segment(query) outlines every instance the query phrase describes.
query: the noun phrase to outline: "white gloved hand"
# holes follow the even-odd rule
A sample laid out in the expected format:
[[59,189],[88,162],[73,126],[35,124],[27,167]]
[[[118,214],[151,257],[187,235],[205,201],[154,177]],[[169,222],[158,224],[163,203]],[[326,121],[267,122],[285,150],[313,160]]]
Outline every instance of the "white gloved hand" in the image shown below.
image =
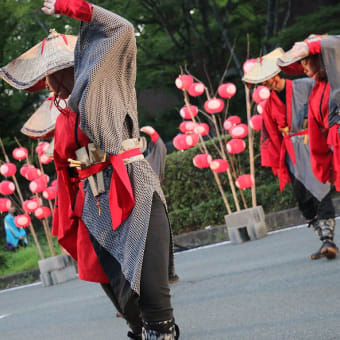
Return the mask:
[[56,0],[44,0],[44,3],[42,8],[40,9],[47,15],[51,15],[55,14],[55,4]]
[[150,136],[154,133],[155,133],[155,129],[153,127],[149,126],[144,126],[139,130]]
[[309,49],[307,43],[303,42],[296,42],[293,47],[292,50],[292,54],[293,58],[307,57],[309,54]]

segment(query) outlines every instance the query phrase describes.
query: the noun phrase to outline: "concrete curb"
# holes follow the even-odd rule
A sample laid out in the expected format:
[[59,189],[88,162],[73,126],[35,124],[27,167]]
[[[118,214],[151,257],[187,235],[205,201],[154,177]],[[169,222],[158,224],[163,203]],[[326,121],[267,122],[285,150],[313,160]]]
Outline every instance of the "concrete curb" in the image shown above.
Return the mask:
[[[220,225],[212,227],[210,226],[202,230],[185,233],[174,236],[175,251],[179,251],[220,242],[229,241],[229,237],[226,225]],[[307,223],[298,208],[292,208],[272,213],[265,215],[265,220],[268,227],[268,232],[286,228],[296,225]],[[340,198],[333,199],[336,217],[340,215]]]

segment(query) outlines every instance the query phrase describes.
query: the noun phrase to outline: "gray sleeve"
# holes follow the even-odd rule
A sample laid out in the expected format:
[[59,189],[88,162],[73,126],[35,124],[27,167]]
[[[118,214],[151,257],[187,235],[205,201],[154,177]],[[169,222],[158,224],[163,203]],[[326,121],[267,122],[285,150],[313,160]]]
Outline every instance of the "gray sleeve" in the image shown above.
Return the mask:
[[159,137],[155,144],[151,141],[148,146],[148,152],[145,158],[148,161],[152,168],[159,177],[161,182],[164,178],[164,175],[166,158],[167,150],[165,145],[162,139]]
[[338,107],[340,106],[340,34],[335,36],[330,36],[325,38],[321,40],[321,51],[326,70],[328,78],[329,83],[331,88],[330,99],[335,102]]

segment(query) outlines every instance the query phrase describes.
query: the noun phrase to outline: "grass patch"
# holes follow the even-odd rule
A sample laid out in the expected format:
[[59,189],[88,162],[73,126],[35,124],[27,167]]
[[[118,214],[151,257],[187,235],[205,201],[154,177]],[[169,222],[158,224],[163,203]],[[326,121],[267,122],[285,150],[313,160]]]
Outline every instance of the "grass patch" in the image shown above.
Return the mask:
[[[40,259],[39,254],[32,237],[28,234],[28,240],[29,244],[26,248],[21,247],[17,250],[13,252],[7,251],[4,247],[0,249],[0,277],[12,274],[20,273],[24,271],[33,269],[38,268],[38,262]],[[47,242],[45,235],[40,233],[41,234],[37,234],[38,238],[44,254],[46,258],[51,256],[49,250]],[[53,242],[56,254],[60,254],[61,252],[60,246],[58,244],[56,238],[53,238]]]

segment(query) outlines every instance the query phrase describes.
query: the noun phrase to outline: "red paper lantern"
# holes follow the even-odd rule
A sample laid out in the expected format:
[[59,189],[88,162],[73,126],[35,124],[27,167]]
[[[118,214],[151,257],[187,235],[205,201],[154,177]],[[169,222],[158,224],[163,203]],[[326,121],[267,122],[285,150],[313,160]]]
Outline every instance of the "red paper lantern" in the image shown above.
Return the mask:
[[58,183],[57,178],[55,181],[54,179],[51,183],[51,186],[53,186],[57,187],[57,181]]
[[189,88],[188,91],[189,95],[195,97],[202,95],[204,93],[205,89],[204,85],[201,83],[192,83]]
[[236,93],[236,86],[232,83],[227,83],[220,85],[218,89],[218,94],[223,98],[229,98],[233,97]]
[[36,201],[38,205],[38,207],[42,206],[43,203],[41,198],[37,196],[34,197],[30,200]]
[[255,115],[251,117],[249,124],[251,128],[257,131],[260,131],[262,128],[262,116],[260,115]]
[[193,131],[196,125],[197,124],[191,121],[183,121],[179,126],[180,131],[183,133],[189,133]]
[[28,154],[28,150],[24,147],[18,147],[20,148],[15,148],[12,153],[13,157],[17,160],[22,160],[26,158]]
[[257,104],[257,112],[260,114],[262,114],[267,101],[265,100]]
[[35,216],[39,219],[41,219],[49,217],[51,215],[51,211],[50,208],[46,207],[47,206],[44,206],[37,208],[34,213]]
[[16,226],[20,228],[24,228],[30,225],[31,221],[30,216],[25,214],[21,214],[23,215],[18,215],[14,218],[14,222]]
[[268,88],[264,86],[258,86],[253,92],[252,97],[253,101],[259,104],[260,102],[265,100],[269,98],[270,94],[270,92]]
[[243,65],[243,70],[244,74],[248,73],[257,61],[257,59],[248,59],[248,61],[247,59]]
[[227,131],[234,126],[235,126],[241,123],[241,118],[238,116],[230,116],[225,120],[223,125],[225,130],[227,130]]
[[197,116],[198,112],[198,110],[197,106],[191,105],[187,106],[185,106],[180,110],[180,114],[183,119],[191,119]]
[[190,75],[181,75],[176,79],[175,83],[176,87],[181,90],[188,90],[191,85],[193,82],[193,77]]
[[204,103],[204,107],[205,111],[209,113],[209,114],[218,113],[224,110],[224,101],[221,99],[217,98],[213,98],[208,100]]
[[32,167],[33,168],[28,168],[26,171],[25,177],[27,180],[32,181],[40,177],[41,175],[41,171],[39,169]]
[[8,195],[13,194],[13,193],[15,190],[15,184],[13,182],[9,181],[2,181],[0,184],[0,193],[3,195]]
[[247,136],[248,132],[248,126],[245,124],[240,124],[233,127],[229,130],[229,132],[233,139],[234,138],[245,138]]
[[218,173],[226,172],[229,168],[229,162],[223,159],[215,159],[210,162],[210,168],[213,172]]
[[236,154],[240,153],[244,151],[246,147],[246,143],[241,139],[231,139],[226,145],[227,151],[232,154]]
[[204,153],[205,154],[200,154],[196,155],[193,159],[193,163],[195,167],[202,169],[203,168],[208,168],[212,160],[212,158],[210,154]]
[[17,169],[15,164],[11,163],[4,163],[0,168],[0,173],[4,176],[8,177],[13,176],[16,174]]
[[37,178],[30,183],[29,185],[29,189],[30,189],[32,193],[37,193],[41,192],[45,190],[47,186],[46,179],[42,176],[38,178]]
[[38,155],[42,155],[45,151],[48,148],[49,144],[48,142],[40,142],[35,149],[35,150]]
[[26,178],[26,176],[28,169],[30,169],[34,168],[34,166],[29,164],[27,164],[23,165],[20,169],[20,171],[19,171],[22,176]]
[[47,156],[47,155],[43,153],[43,154],[40,155],[39,158],[40,163],[45,164],[47,164],[51,162],[52,160],[53,159]]
[[51,187],[47,187],[45,191],[43,191],[43,197],[46,199],[50,200],[54,200],[56,198],[57,194],[57,190],[55,186],[49,186]]
[[11,207],[11,200],[7,198],[0,198],[0,212],[7,212]]
[[254,179],[252,175],[248,174],[244,175],[242,175],[238,177],[235,183],[238,188],[240,189],[244,189],[251,188],[254,184]]
[[28,213],[31,213],[35,211],[40,205],[37,200],[31,199],[33,200],[25,200],[22,205],[23,210]]
[[195,133],[201,136],[206,136],[209,132],[210,128],[208,124],[204,123],[199,123],[195,125],[194,131]]
[[178,134],[173,140],[174,147],[178,150],[185,150],[196,145],[198,142],[199,137],[198,136],[197,134]]

